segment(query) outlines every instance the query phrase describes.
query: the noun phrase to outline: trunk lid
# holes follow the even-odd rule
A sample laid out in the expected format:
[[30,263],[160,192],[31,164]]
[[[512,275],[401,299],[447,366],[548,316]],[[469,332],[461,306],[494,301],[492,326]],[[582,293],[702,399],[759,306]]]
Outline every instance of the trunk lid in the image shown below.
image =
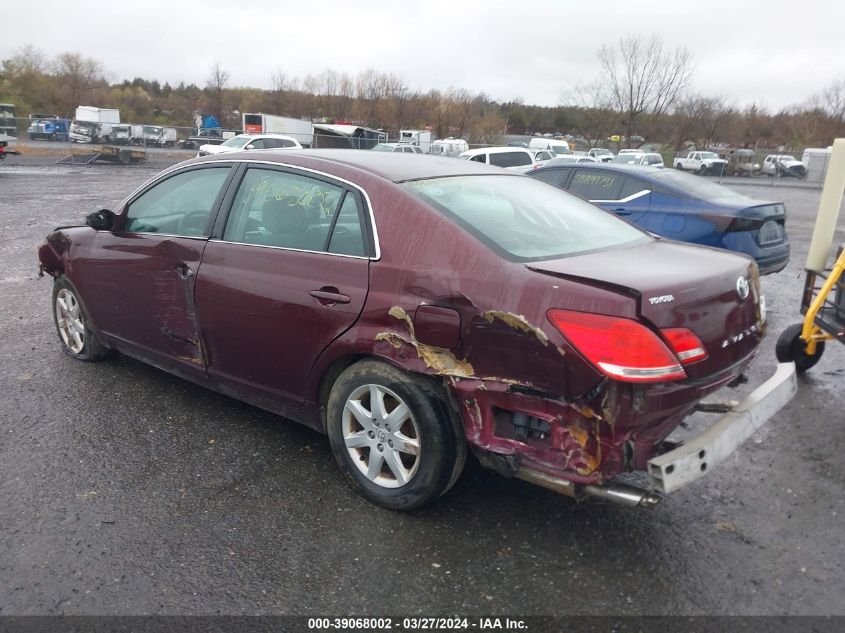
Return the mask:
[[761,311],[759,281],[756,264],[748,257],[720,250],[661,240],[656,240],[647,244],[611,251],[603,251],[575,257],[527,263],[527,268],[537,272],[561,277],[635,296],[638,300],[638,312],[642,320],[656,329],[671,328],[687,328],[696,334],[704,345],[709,357],[685,366],[689,378],[700,379],[724,371],[743,359],[755,350],[763,335],[763,315]]

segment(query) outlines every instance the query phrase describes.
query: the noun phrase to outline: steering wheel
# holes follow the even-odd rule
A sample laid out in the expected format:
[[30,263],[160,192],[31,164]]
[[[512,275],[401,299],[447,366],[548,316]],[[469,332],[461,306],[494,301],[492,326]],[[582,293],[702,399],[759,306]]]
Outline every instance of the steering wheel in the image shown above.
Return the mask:
[[182,216],[178,223],[177,231],[179,235],[188,236],[203,236],[207,222],[209,212],[201,209],[189,211]]

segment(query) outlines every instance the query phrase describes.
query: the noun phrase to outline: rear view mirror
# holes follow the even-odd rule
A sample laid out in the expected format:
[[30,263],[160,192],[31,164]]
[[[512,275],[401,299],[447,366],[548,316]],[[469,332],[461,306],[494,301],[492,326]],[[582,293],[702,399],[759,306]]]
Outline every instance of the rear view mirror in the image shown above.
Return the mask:
[[111,230],[114,225],[115,214],[111,211],[107,209],[101,209],[86,216],[86,225],[96,230]]

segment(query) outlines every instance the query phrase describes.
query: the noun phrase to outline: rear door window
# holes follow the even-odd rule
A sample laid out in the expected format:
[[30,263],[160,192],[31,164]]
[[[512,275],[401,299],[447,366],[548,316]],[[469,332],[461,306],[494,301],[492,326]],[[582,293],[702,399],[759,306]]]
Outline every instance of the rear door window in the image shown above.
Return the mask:
[[223,236],[225,241],[310,251],[361,256],[366,256],[368,251],[362,208],[356,195],[341,185],[290,172],[251,166],[246,172],[236,194]]
[[557,187],[562,187],[565,176],[569,170],[548,168],[550,169],[542,169],[531,174],[532,178],[542,181]]
[[627,176],[616,199],[625,199],[640,194],[650,189],[650,185],[645,181],[638,178]]
[[608,171],[591,169],[577,169],[569,186],[569,191],[588,200],[617,200],[625,177],[623,175]]

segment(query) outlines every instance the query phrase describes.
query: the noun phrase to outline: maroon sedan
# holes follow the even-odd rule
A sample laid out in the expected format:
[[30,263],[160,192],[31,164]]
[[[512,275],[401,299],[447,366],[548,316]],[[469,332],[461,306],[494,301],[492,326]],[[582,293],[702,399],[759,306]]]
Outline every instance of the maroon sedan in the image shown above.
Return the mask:
[[[580,199],[541,182],[469,161],[349,150],[320,150],[289,153],[266,151],[212,156],[175,165],[130,195],[117,209],[90,214],[86,226],[57,228],[39,249],[41,268],[54,278],[54,318],[63,349],[75,359],[93,361],[117,350],[197,383],[326,432],[341,470],[364,497],[392,509],[412,509],[438,497],[457,481],[469,449],[488,467],[576,497],[599,496],[630,505],[652,505],[663,494],[695,480],[728,455],[794,393],[794,372],[789,364],[695,440],[679,446],[666,438],[706,395],[741,378],[763,335],[765,316],[755,262],[746,256],[661,240]],[[647,470],[650,487],[636,489],[613,480],[621,473]]]

